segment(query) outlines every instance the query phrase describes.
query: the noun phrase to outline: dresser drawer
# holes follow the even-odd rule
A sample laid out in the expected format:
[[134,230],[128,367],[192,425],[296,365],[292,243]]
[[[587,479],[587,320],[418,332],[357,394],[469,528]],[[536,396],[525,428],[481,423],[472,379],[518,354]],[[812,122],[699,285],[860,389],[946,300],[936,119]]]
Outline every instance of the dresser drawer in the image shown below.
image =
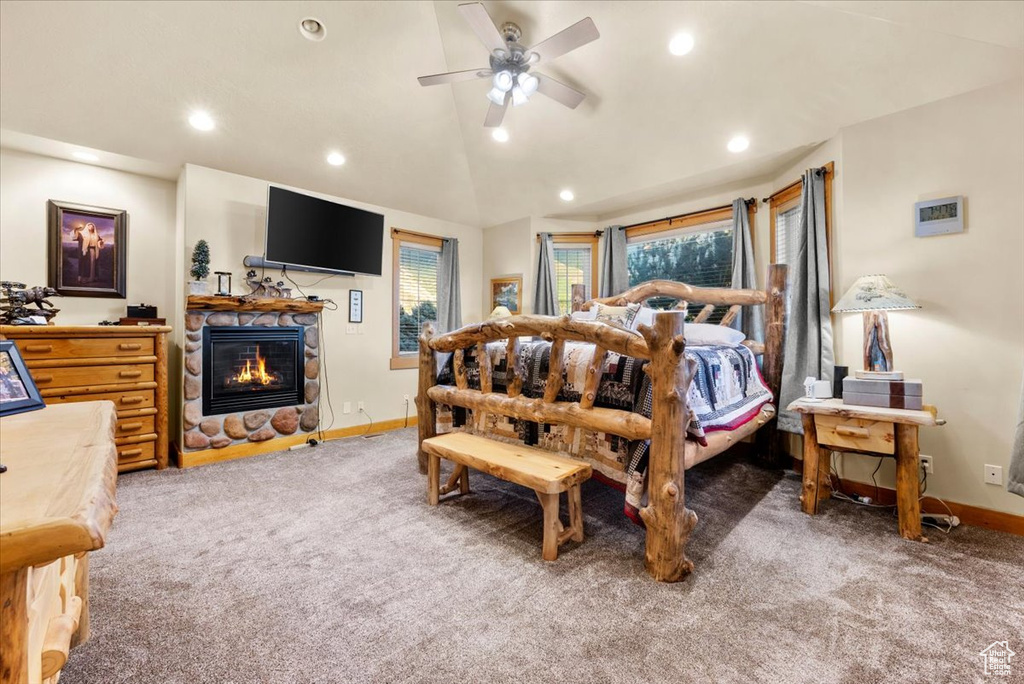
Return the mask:
[[15,339],[15,343],[25,360],[86,357],[145,356],[154,354],[154,337],[97,337],[93,338],[82,337],[76,338]]
[[137,364],[43,368],[34,368],[29,371],[39,389],[104,385],[125,383],[154,382],[154,367],[152,363]]
[[152,415],[146,416],[140,416],[123,418],[119,418],[116,425],[115,434],[115,438],[127,437],[151,433],[155,433],[156,416]]
[[113,402],[119,411],[130,409],[153,407],[155,403],[154,389],[146,389],[144,390],[129,390],[118,392],[97,393],[89,394],[67,394],[45,397],[44,401],[48,403],[61,403],[108,400]]
[[883,454],[894,454],[895,435],[893,422],[877,421],[826,415],[814,415],[818,443],[842,449],[851,449]]
[[118,461],[119,466],[138,462],[151,460],[155,458],[155,442],[150,441],[141,443],[123,445],[117,447]]

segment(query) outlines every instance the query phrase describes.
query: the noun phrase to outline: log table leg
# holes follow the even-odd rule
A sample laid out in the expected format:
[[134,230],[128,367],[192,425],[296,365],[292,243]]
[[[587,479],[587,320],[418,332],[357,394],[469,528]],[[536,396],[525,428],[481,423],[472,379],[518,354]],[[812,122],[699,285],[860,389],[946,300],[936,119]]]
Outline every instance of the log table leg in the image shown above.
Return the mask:
[[921,522],[919,492],[919,460],[918,425],[895,424],[896,441],[896,484],[899,534],[906,539],[925,542],[929,541],[923,536]]
[[23,567],[0,575],[0,684],[22,684],[28,681],[28,605],[27,601],[28,581],[28,568]]
[[802,511],[810,515],[817,514],[819,502],[829,497],[829,491],[827,485],[828,480],[830,452],[820,447],[817,440],[815,421],[813,415],[803,414],[802,419],[804,432],[803,447],[803,484],[801,497]]

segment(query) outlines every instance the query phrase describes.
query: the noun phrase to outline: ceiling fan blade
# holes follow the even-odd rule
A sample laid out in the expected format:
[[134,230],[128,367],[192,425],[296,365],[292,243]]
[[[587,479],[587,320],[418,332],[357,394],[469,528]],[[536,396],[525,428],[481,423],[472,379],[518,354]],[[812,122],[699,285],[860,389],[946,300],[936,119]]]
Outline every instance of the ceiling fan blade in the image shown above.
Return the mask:
[[489,51],[500,50],[507,51],[507,45],[482,3],[468,3],[459,5],[457,9],[473,31]]
[[532,47],[530,51],[540,55],[541,60],[546,61],[552,60],[597,39],[600,35],[592,19],[588,17],[582,20]]
[[508,106],[511,97],[510,93],[506,93],[503,105],[497,105],[491,102],[485,118],[484,127],[491,128],[495,128],[500,126]]
[[489,78],[492,74],[491,70],[487,69],[475,69],[417,77],[421,86],[427,86],[452,83],[480,78]]
[[538,79],[538,92],[558,102],[571,109],[575,109],[585,98],[585,94],[545,75],[533,72]]

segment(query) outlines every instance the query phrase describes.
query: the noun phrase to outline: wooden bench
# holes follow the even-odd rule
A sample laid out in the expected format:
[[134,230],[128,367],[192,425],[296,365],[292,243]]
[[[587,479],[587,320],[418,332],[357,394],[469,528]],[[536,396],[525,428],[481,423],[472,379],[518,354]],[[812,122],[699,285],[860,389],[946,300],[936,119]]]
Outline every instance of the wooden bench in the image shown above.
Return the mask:
[[[429,438],[423,441],[422,448],[428,457],[428,504],[438,505],[440,496],[459,489],[461,493],[469,493],[468,467],[534,490],[543,510],[543,560],[557,560],[558,547],[570,539],[581,543],[584,539],[580,488],[580,484],[591,477],[592,469],[589,464],[563,457],[533,447],[503,443],[480,436],[462,432],[455,432]],[[559,494],[568,492],[569,526],[565,529],[559,517]],[[440,481],[440,458],[452,461],[456,466],[446,485],[442,487]]]

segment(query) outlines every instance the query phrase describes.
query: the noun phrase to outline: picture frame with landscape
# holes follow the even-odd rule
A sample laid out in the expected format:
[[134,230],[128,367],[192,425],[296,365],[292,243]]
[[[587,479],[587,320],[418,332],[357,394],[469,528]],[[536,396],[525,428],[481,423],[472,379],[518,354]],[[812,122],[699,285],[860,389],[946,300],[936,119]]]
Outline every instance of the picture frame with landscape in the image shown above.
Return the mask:
[[48,206],[49,260],[48,268],[49,284],[63,296],[126,298],[126,291],[128,214],[126,210],[114,209],[50,200]]
[[45,404],[14,342],[10,341],[0,341],[0,416],[4,416],[43,408]]
[[507,307],[512,315],[519,315],[522,311],[522,275],[512,275],[490,279],[491,309],[501,306]]

